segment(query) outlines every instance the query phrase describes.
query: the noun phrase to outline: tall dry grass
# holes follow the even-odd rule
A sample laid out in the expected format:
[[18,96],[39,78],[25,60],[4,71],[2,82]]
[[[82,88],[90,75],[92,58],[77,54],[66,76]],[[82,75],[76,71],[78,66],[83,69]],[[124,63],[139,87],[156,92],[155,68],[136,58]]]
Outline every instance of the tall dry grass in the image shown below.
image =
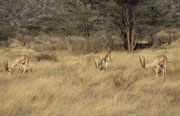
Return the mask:
[[[39,53],[32,50],[31,49],[19,48],[6,49],[0,50],[1,56],[1,60],[4,58],[8,59],[10,64],[12,64],[13,60],[17,54],[23,54],[25,53],[31,56],[30,65],[32,72],[24,74],[15,70],[12,75],[8,75],[4,70],[2,64],[0,67],[0,116],[179,116],[180,114],[180,60],[179,61],[180,51],[179,41],[178,41],[165,49],[152,49],[137,51],[133,54],[130,54],[126,52],[112,52],[112,63],[107,71],[100,71],[96,69],[92,62],[91,57],[98,54],[76,55],[76,56],[63,52],[56,53],[57,61],[41,60],[37,62],[36,57]],[[145,56],[148,62],[152,61],[154,57],[160,54],[166,54],[171,63],[168,63],[167,72],[167,76],[163,78],[163,77],[156,78],[155,73],[151,70],[142,70],[138,61],[137,55]]]

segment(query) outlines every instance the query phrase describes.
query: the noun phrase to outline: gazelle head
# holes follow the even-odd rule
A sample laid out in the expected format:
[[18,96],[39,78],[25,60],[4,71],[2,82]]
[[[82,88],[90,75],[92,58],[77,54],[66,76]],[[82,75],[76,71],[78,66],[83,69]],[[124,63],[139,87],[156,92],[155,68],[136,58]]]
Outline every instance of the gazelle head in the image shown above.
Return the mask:
[[102,64],[101,60],[98,58],[99,59],[92,58],[94,63],[97,69],[98,67],[101,71],[103,67]]
[[138,55],[140,62],[140,63],[143,69],[144,68],[145,69],[146,68],[145,57],[143,55],[143,61],[142,58],[139,56]]

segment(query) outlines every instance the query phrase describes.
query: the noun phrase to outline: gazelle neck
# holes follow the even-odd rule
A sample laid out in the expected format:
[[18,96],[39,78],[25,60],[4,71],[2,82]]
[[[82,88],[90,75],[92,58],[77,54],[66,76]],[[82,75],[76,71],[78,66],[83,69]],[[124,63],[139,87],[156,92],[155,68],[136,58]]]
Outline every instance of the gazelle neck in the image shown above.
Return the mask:
[[144,67],[147,68],[152,68],[154,66],[153,63],[149,63],[151,64],[148,64]]

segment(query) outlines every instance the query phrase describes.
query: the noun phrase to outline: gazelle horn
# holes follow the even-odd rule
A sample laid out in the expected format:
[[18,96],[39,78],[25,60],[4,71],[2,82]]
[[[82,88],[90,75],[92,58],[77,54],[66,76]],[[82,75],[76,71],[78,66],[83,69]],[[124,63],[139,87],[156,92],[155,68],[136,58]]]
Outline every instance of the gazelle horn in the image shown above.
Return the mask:
[[143,62],[140,56],[138,56],[140,61],[141,66],[144,68],[145,68],[145,58],[143,56],[144,61],[143,59]]
[[9,71],[8,62],[8,61],[4,59],[4,67],[6,71]]
[[97,69],[98,67],[98,62],[95,62],[97,61],[93,58],[92,58],[94,63],[96,67]]

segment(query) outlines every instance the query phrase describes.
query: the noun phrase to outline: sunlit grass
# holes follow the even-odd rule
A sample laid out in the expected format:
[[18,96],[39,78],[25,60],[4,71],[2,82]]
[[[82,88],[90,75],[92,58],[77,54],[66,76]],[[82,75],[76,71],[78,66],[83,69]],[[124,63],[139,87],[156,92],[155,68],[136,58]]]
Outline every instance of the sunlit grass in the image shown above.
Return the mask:
[[[129,115],[142,116],[180,116],[180,81],[179,77],[180,73],[180,63],[179,59],[180,55],[179,41],[178,44],[174,43],[174,47],[170,46],[165,49],[152,49],[137,51],[134,54],[130,54],[126,52],[112,52],[112,63],[108,70],[98,71],[95,67],[91,59],[92,56],[97,55],[92,53],[87,55],[76,55],[68,54],[65,52],[58,52],[56,55],[58,61],[45,60],[37,61],[36,57],[39,53],[30,49],[20,48],[9,48],[7,52],[3,52],[7,49],[0,50],[1,55],[1,59],[6,58],[11,65],[15,57],[19,54],[28,54],[30,57],[30,64],[31,72],[24,74],[15,70],[12,75],[8,75],[4,70],[1,64],[0,71],[0,116],[24,116],[28,115],[35,116],[70,116],[74,115],[81,116],[125,116]],[[153,58],[160,54],[165,54],[171,63],[168,63],[167,76],[163,78],[163,77],[156,78],[154,70],[142,70],[137,57],[138,55],[145,56],[147,63],[151,62]]]

